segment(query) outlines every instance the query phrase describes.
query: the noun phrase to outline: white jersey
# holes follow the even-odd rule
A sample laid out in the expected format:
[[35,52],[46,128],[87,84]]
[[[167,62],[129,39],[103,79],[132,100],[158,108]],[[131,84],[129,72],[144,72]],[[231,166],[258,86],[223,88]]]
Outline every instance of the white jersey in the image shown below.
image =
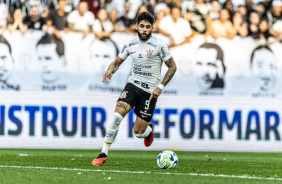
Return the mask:
[[140,41],[138,36],[134,37],[129,43],[125,45],[119,55],[120,58],[124,60],[131,54],[133,65],[131,73],[127,83],[131,83],[149,93],[152,93],[159,83],[160,83],[162,62],[166,62],[170,58],[172,57],[166,44],[160,39],[152,35],[150,39],[146,41]]

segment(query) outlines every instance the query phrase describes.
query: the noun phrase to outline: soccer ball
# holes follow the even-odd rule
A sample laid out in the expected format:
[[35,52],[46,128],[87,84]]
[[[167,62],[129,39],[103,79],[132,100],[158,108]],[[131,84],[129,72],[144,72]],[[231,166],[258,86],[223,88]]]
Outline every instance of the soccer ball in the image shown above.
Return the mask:
[[164,169],[172,169],[176,167],[178,163],[178,158],[176,154],[172,151],[169,151],[167,150],[162,152],[158,155],[157,159],[157,163],[159,167],[159,168]]

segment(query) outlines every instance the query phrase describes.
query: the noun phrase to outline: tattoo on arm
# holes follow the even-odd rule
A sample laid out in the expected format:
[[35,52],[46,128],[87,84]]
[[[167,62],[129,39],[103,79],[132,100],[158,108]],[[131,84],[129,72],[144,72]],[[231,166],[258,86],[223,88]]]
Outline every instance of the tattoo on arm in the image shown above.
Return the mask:
[[161,85],[162,83],[165,87],[172,78],[176,72],[177,68],[174,60],[172,57],[165,62],[165,63],[169,69],[168,70],[163,79],[161,83]]
[[124,60],[119,57],[117,57],[109,66],[108,71],[109,71],[113,74],[117,71],[119,67],[122,63]]
[[118,102],[116,106],[119,107],[120,107],[126,110],[127,109],[127,105],[121,102]]

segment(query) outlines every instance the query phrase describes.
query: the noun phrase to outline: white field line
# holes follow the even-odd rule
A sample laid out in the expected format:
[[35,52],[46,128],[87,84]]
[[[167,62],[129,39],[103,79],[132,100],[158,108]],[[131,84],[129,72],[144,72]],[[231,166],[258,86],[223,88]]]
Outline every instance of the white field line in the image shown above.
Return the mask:
[[213,177],[232,178],[252,179],[265,180],[277,180],[282,181],[282,178],[270,177],[261,177],[245,175],[234,175],[214,174],[208,174],[188,173],[176,173],[162,172],[158,172],[138,171],[128,171],[114,170],[110,170],[92,169],[88,169],[70,168],[66,168],[50,167],[46,167],[26,166],[14,166],[4,165],[0,165],[0,168],[10,168],[29,169],[37,169],[56,170],[74,171],[93,172],[102,172],[106,173],[107,172],[116,173],[120,173],[139,174],[152,174],[169,175],[173,175],[192,176],[198,176]]

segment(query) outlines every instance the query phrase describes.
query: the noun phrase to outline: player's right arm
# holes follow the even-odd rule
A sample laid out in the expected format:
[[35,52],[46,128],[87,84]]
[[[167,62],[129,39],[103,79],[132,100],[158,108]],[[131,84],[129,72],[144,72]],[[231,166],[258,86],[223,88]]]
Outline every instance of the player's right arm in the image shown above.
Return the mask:
[[106,83],[108,79],[111,79],[112,75],[113,74],[117,71],[119,67],[123,62],[129,55],[128,46],[126,45],[125,44],[122,50],[119,54],[117,58],[109,65],[108,69],[104,75],[103,79],[103,83],[106,79]]
[[118,56],[109,66],[105,74],[104,73],[103,82],[106,80],[106,83],[108,79],[111,79],[112,75],[113,74],[117,71],[119,67],[123,62],[124,60]]
[[118,56],[110,65],[103,78],[103,83],[106,80],[107,83],[109,78],[110,79],[111,79],[113,74],[117,71],[119,67],[125,59],[129,56],[128,45],[124,45],[124,46]]

